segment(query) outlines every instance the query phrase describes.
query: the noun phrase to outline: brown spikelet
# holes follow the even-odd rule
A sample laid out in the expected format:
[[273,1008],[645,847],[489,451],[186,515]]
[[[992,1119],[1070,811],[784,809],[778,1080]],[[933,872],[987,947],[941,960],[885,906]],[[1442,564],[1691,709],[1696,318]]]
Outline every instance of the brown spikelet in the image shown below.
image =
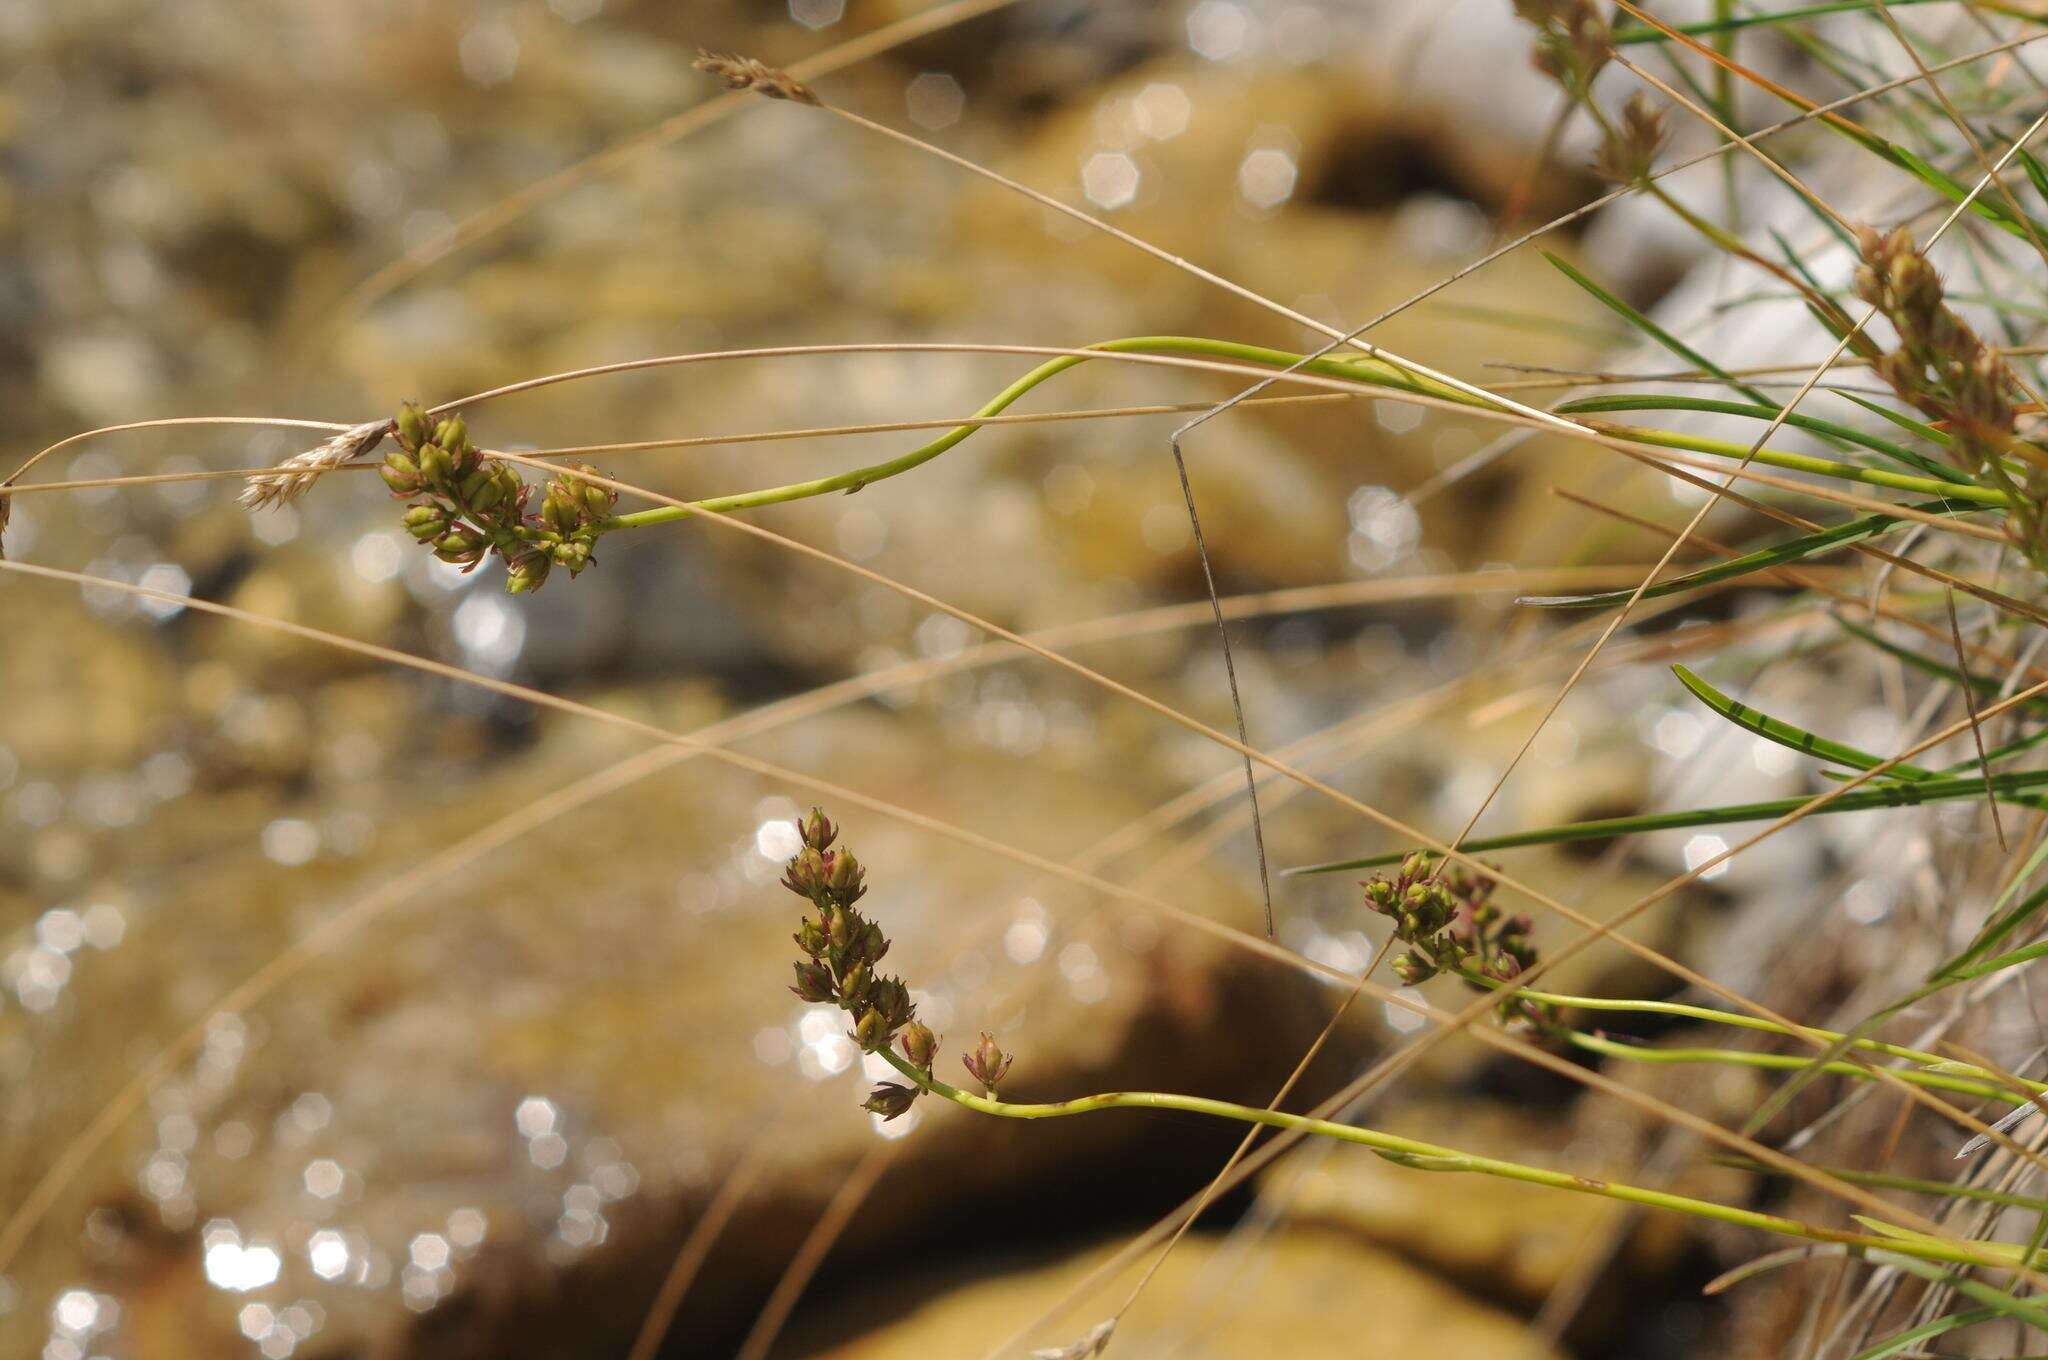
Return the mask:
[[817,106],[822,103],[813,90],[786,72],[753,58],[736,54],[702,51],[694,64],[695,68],[721,79],[732,89],[756,92],[767,97]]
[[[0,559],[4,559],[4,535],[10,519],[13,495],[0,495]],[[12,478],[0,483],[0,488],[12,487]]]
[[375,448],[393,428],[389,420],[380,420],[364,423],[337,434],[316,447],[293,456],[280,464],[280,472],[251,475],[238,499],[240,504],[251,511],[290,503],[311,488],[325,472],[363,456]]

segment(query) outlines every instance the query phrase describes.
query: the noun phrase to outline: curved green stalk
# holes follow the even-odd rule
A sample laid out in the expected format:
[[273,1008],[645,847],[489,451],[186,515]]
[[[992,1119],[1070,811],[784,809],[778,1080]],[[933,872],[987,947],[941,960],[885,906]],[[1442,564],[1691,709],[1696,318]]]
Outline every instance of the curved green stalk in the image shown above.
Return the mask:
[[2022,1265],[2019,1249],[1986,1243],[1953,1244],[1919,1235],[1893,1236],[1892,1232],[1852,1233],[1686,1196],[1476,1155],[1371,1129],[1196,1096],[1153,1092],[1114,1092],[1049,1103],[1017,1103],[969,1093],[917,1069],[892,1050],[878,1050],[890,1064],[923,1091],[984,1114],[1017,1119],[1057,1118],[1116,1109],[1174,1110],[1315,1135],[1364,1146],[1395,1163],[1419,1170],[1474,1173],[1652,1207],[1781,1235],[1906,1255],[1923,1260],[2009,1269]]
[[[1308,357],[1277,349],[1198,337],[1146,336],[1109,341],[1088,347],[1098,352],[1189,354],[1276,369],[1289,369],[1391,390],[1420,394],[1480,410],[1500,409],[1463,391],[1409,373],[1388,362],[1367,358]],[[960,444],[981,427],[968,423],[895,458],[819,478],[701,500],[685,506],[664,506],[617,516],[603,523],[606,531],[675,522],[698,512],[731,513],[841,492],[852,492],[919,467]],[[1941,496],[1995,509],[2010,503],[2002,491],[1895,473],[1773,449],[1760,450],[1751,459],[1749,447],[1671,432],[1600,422],[1596,432],[1654,446],[1671,447],[1892,489]],[[1041,384],[1089,359],[1087,354],[1052,357],[1015,380],[973,414],[978,420],[999,414]]]

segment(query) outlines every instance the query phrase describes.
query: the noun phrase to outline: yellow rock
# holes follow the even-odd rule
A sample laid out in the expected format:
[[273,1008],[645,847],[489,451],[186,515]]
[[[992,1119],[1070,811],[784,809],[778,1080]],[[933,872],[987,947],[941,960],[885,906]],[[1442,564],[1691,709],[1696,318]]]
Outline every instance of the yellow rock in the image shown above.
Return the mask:
[[[1617,1235],[1627,1235],[1635,1264],[1667,1262],[1683,1236],[1672,1219],[1634,1212],[1620,1202],[1488,1177],[1416,1171],[1343,1149],[1304,1170],[1283,1162],[1262,1182],[1268,1196],[1284,1196],[1290,1222],[1352,1233],[1459,1280],[1480,1283],[1511,1301],[1533,1307],[1610,1255]],[[1620,1147],[1599,1147],[1622,1136],[1620,1129],[1551,1127],[1509,1110],[1427,1102],[1408,1107],[1387,1126],[1403,1135],[1432,1138],[1472,1152],[1593,1175],[1628,1177],[1628,1154]]]
[[[1435,1360],[1519,1355],[1534,1360],[1558,1353],[1531,1340],[1522,1350],[1523,1322],[1388,1254],[1336,1232],[1297,1227],[1270,1238],[1194,1235],[1179,1245],[1118,1327],[1112,1353],[1153,1354],[1188,1346],[1188,1353],[1315,1360],[1319,1357],[1428,1356]],[[905,1316],[833,1348],[802,1352],[837,1360],[885,1360],[982,1354],[1051,1308],[1118,1249],[1114,1244],[1001,1277],[966,1283],[938,1295]],[[1083,1334],[1118,1304],[1136,1277],[1128,1273],[1087,1297],[1052,1328],[1032,1335],[1033,1346],[1065,1345]],[[862,1324],[864,1319],[827,1316],[811,1320],[792,1341],[828,1336]]]

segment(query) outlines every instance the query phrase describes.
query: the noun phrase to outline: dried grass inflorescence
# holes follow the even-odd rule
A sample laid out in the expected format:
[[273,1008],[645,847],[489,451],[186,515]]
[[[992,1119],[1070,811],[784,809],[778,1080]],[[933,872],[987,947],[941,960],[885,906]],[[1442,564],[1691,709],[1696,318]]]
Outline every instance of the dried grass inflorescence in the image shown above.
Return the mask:
[[364,423],[337,434],[321,444],[285,460],[277,472],[260,474],[251,477],[237,500],[250,511],[291,503],[305,493],[327,472],[371,453],[395,427],[393,421],[383,420]]
[[494,552],[507,562],[507,591],[516,594],[538,590],[556,565],[575,576],[590,564],[593,549],[610,517],[617,495],[576,474],[595,474],[587,467],[559,472],[545,484],[538,513],[527,513],[533,490],[509,463],[487,458],[472,440],[460,414],[436,419],[408,403],[393,426],[396,448],[389,452],[379,473],[394,495],[409,500],[403,523],[408,531],[440,559],[472,570]]
[[732,89],[755,92],[767,97],[817,106],[823,103],[812,89],[786,72],[751,57],[702,51],[694,63],[695,68],[721,79]]
[[[1390,966],[1404,985],[1414,986],[1445,972],[1458,974],[1477,990],[1492,990],[1496,984],[1511,982],[1536,962],[1538,955],[1531,939],[1532,923],[1526,915],[1508,915],[1492,900],[1495,883],[1457,864],[1437,869],[1438,860],[1419,850],[1407,856],[1392,876],[1377,874],[1361,883],[1368,908],[1392,921],[1395,940],[1413,947],[1395,958]],[[1559,1023],[1553,1006],[1516,995],[1501,1002],[1501,1018],[1549,1031]]]
[[1899,337],[1898,347],[1876,358],[1876,372],[1904,402],[1945,428],[1950,438],[1949,457],[1964,472],[2005,492],[2012,499],[2007,528],[2032,561],[2048,570],[2048,524],[2044,524],[2043,506],[2048,500],[2048,453],[2018,434],[2016,409],[2009,395],[2017,383],[2003,358],[1945,303],[1943,282],[1904,226],[1883,234],[1864,226],[1857,234],[1861,262],[1855,274],[1856,293],[1889,321]]

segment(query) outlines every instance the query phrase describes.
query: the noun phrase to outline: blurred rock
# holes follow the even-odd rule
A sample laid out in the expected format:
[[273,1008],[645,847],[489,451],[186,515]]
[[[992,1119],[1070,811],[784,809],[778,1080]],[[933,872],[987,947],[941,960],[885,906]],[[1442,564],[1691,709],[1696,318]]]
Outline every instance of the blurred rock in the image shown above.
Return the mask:
[[[1687,1237],[1681,1221],[1614,1201],[1484,1176],[1418,1172],[1341,1148],[1279,1165],[1261,1182],[1286,1222],[1345,1230],[1495,1299],[1533,1310],[1561,1289],[1583,1289],[1588,1297],[1576,1335],[1611,1327],[1625,1282],[1653,1281],[1670,1268]],[[1374,1127],[1477,1154],[1599,1177],[1639,1179],[1637,1150],[1629,1140],[1615,1142],[1620,1126],[1604,1127],[1598,1101],[1580,1101],[1573,1116],[1557,1119],[1467,1097],[1400,1101]]]
[[[720,1182],[750,1155],[767,1159],[760,1190],[727,1231],[684,1316],[701,1354],[742,1323],[828,1197],[877,1137],[841,1017],[810,1014],[786,995],[796,903],[774,883],[788,801],[699,761],[529,835],[321,956],[270,1002],[213,1022],[204,1048],[89,1167],[18,1264],[22,1306],[0,1319],[5,1350],[27,1352],[48,1339],[53,1298],[82,1287],[119,1303],[119,1340],[155,1360],[207,1356],[317,1320],[299,1355],[496,1356],[547,1341],[597,1355],[632,1332],[674,1247]],[[1141,1083],[1260,1100],[1320,1027],[1325,1005],[1293,974],[1144,917],[1109,912],[992,859],[841,806],[902,968],[952,1052],[984,1026],[1020,1056],[1009,1087],[1024,1100]],[[71,918],[39,926],[45,942],[9,965],[55,977],[33,1006],[0,1012],[0,1049],[20,1055],[8,1078],[38,1093],[5,1116],[8,1203],[18,1203],[31,1177],[136,1067],[224,988],[436,848],[632,746],[584,725],[548,737],[529,755],[429,787],[462,789],[457,801],[386,783],[353,829],[328,819],[275,822],[260,839],[270,858],[233,851],[127,889],[116,939],[81,944]],[[1227,1151],[1229,1129],[1178,1129],[1164,1147],[1151,1120],[1108,1117],[1019,1126],[919,1108],[900,1162],[856,1221],[843,1250],[868,1256],[991,1212],[1076,1226],[1044,1187],[1078,1183],[1149,1209],[1191,1188]],[[1104,782],[949,746],[911,719],[850,716],[817,721],[757,749],[813,769],[861,768],[863,786],[1062,858],[1140,809]],[[1256,904],[1193,881],[1174,900],[1229,920],[1256,920]]]
[[[1451,1360],[1525,1354],[1534,1360],[1559,1353],[1525,1338],[1522,1321],[1449,1286],[1439,1278],[1341,1233],[1299,1226],[1240,1241],[1199,1232],[1184,1239],[1116,1330],[1109,1354],[1155,1354],[1187,1347],[1194,1353],[1338,1360],[1342,1357],[1426,1355]],[[1107,1247],[982,1279],[961,1280],[957,1270],[918,1280],[893,1277],[891,1295],[925,1295],[905,1316],[886,1322],[892,1300],[872,1291],[801,1327],[779,1353],[842,1360],[885,1360],[981,1354],[1061,1301],[1115,1249]],[[1086,1332],[1134,1283],[1134,1273],[1065,1312],[1060,1323],[1033,1336],[1036,1345],[1064,1344]]]

